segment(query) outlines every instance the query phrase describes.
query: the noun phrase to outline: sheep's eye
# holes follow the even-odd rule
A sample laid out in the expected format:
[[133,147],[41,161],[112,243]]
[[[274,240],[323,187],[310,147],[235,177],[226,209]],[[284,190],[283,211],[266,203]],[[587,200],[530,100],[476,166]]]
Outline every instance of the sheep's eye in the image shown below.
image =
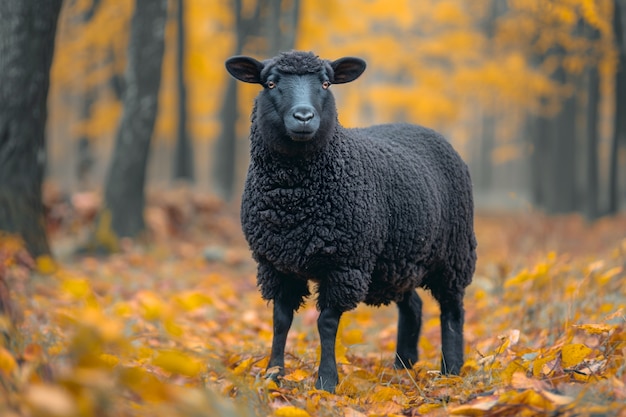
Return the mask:
[[322,88],[326,90],[327,89],[329,88],[331,84],[330,82],[326,80],[322,84]]
[[272,89],[276,87],[276,83],[273,81],[268,81],[266,85],[268,87],[266,88]]

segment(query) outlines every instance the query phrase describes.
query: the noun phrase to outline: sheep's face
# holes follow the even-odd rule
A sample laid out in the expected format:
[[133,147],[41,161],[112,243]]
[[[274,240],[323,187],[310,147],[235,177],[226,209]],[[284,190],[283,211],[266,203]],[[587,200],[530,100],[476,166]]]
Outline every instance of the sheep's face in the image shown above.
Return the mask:
[[264,88],[257,98],[257,115],[256,120],[261,126],[262,132],[272,132],[272,145],[279,151],[292,152],[298,149],[308,149],[307,144],[317,147],[321,146],[331,138],[337,117],[334,98],[329,88],[332,84],[346,83],[357,79],[365,68],[365,62],[358,58],[347,57],[332,61],[322,60],[311,53],[293,51],[281,54],[277,57],[261,62],[249,57],[241,56],[232,57],[226,61],[226,69],[237,79],[245,82],[261,84]]

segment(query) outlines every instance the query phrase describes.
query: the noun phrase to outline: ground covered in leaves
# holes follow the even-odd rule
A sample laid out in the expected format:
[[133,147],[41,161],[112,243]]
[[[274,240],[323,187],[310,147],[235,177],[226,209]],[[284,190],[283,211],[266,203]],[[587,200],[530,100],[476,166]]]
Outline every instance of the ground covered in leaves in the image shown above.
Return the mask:
[[74,254],[81,232],[80,217],[62,216],[51,236],[57,253],[56,262],[46,257],[31,261],[14,238],[0,237],[0,299],[7,313],[0,321],[0,416],[366,416],[468,415],[473,416],[562,415],[626,415],[626,217],[604,219],[590,226],[578,217],[549,218],[533,212],[479,215],[476,222],[479,245],[479,267],[466,297],[466,364],[460,377],[444,377],[438,373],[440,345],[438,307],[428,294],[421,295],[425,302],[419,362],[411,369],[393,370],[396,323],[396,309],[360,307],[344,316],[337,341],[340,381],[336,395],[314,389],[318,344],[314,299],[297,315],[288,340],[285,377],[280,386],[263,378],[271,341],[271,308],[260,297],[255,286],[255,271],[231,208],[198,199],[182,211],[158,201],[147,213],[151,234],[141,242],[120,242],[118,254]]

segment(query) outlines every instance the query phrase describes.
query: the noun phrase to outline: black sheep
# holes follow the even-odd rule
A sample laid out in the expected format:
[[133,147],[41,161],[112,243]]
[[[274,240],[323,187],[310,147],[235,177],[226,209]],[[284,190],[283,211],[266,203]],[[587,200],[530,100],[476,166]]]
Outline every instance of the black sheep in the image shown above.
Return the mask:
[[242,227],[258,266],[258,284],[264,299],[273,300],[274,331],[268,376],[275,379],[284,372],[284,349],[294,313],[309,294],[308,280],[316,283],[321,358],[316,387],[333,392],[338,382],[335,352],[336,333],[341,315],[361,302],[372,305],[396,303],[399,310],[396,367],[411,367],[418,359],[417,345],[421,324],[421,301],[414,289],[418,287],[428,288],[441,306],[442,373],[458,374],[463,364],[463,295],[472,278],[476,260],[471,181],[466,165],[443,137],[432,129],[408,124],[391,124],[347,130],[338,123],[336,107],[329,85],[352,82],[365,70],[365,61],[348,56],[334,61],[323,60],[309,52],[291,51],[261,62],[249,57],[237,56],[226,60],[226,69],[238,80],[263,85],[253,109],[251,131],[251,160],[242,201]]

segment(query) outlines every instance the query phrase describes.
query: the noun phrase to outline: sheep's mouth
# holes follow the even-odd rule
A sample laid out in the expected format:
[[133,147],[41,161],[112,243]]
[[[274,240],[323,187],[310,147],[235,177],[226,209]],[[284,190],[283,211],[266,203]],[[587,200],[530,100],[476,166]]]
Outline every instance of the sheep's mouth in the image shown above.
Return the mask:
[[290,133],[290,137],[293,141],[300,142],[304,142],[309,141],[314,138],[315,132],[316,131],[305,130],[302,130],[298,131],[291,131]]

